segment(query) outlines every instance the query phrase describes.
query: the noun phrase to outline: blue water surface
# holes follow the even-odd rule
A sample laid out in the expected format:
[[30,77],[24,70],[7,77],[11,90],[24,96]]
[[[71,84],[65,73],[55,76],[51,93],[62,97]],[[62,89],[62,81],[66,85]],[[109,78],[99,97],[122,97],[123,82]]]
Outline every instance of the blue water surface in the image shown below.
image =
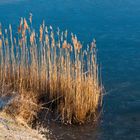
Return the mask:
[[57,126],[51,127],[52,131],[57,139],[65,139],[72,140],[70,139],[87,140],[140,140],[140,1],[138,0],[0,0],[0,21],[4,27],[8,27],[9,22],[16,30],[20,17],[28,17],[30,11],[33,15],[33,23],[35,27],[39,27],[39,25],[42,21],[44,19],[47,25],[51,25],[55,28],[59,26],[62,31],[66,29],[70,32],[75,33],[80,41],[84,44],[91,42],[93,38],[96,38],[97,42],[99,62],[101,63],[103,83],[107,92],[104,98],[104,111],[102,115],[102,119],[96,128],[89,126],[74,127],[65,128],[62,126]]

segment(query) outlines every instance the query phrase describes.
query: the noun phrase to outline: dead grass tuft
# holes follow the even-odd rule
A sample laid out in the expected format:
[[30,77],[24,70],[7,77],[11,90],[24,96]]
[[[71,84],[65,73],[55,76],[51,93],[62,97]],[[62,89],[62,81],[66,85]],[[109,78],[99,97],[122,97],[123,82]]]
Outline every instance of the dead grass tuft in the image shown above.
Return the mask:
[[94,40],[87,48],[83,48],[83,46],[78,40],[76,36],[72,34],[71,37],[71,42],[68,38],[70,37],[66,30],[64,33],[59,30],[56,33],[50,25],[49,29],[44,22],[40,26],[39,33],[36,33],[33,27],[30,27],[32,21],[32,17],[30,17],[30,24],[25,18],[21,18],[20,24],[18,28],[18,36],[13,37],[12,28],[10,24],[9,29],[4,32],[3,31],[1,26],[0,31],[0,89],[2,92],[5,85],[10,85],[10,90],[18,94],[17,95],[13,102],[5,109],[16,116],[23,118],[26,122],[30,122],[36,117],[38,112],[42,110],[42,108],[48,108],[53,111],[56,117],[63,122],[70,123],[83,123],[87,120],[95,119],[95,114],[98,108],[101,104],[102,98],[102,90],[101,79],[99,79],[99,73],[97,61],[96,46],[96,41]]

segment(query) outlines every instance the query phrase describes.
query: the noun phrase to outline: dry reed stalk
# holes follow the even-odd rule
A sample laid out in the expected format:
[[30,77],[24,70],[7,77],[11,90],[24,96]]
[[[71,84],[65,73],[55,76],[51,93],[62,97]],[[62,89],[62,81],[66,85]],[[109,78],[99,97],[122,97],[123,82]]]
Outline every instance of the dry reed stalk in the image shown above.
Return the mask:
[[[97,61],[96,46],[96,42],[94,39],[90,46],[89,45],[85,51],[82,45],[75,35],[72,34],[71,41],[68,41],[68,32],[66,31],[63,33],[58,29],[57,33],[54,32],[52,27],[48,28],[44,22],[40,27],[39,34],[39,38],[34,30],[28,23],[25,18],[21,18],[20,24],[18,28],[18,36],[13,37],[12,32],[12,28],[10,24],[9,30],[5,30],[4,36],[0,25],[0,85],[9,84],[13,85],[12,89],[17,92],[21,97],[35,99],[31,97],[33,96],[36,98],[34,102],[38,103],[40,97],[44,96],[44,98],[46,97],[49,102],[55,100],[55,106],[51,109],[56,112],[56,115],[59,115],[62,122],[73,123],[84,123],[90,116],[94,116],[98,108],[101,104],[102,88],[100,83],[98,67]],[[24,107],[24,103],[21,98],[21,106],[17,108],[20,115],[27,119],[32,120],[33,113],[29,113],[32,108],[32,104],[28,106],[29,108]],[[32,14],[29,19],[32,26]],[[33,107],[35,112],[39,111]]]

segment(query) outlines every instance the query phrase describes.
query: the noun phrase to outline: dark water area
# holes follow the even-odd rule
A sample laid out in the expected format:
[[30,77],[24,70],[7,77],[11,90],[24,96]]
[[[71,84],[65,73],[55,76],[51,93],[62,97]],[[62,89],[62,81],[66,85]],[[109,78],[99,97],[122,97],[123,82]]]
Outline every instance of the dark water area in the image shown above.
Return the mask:
[[96,38],[97,42],[98,54],[100,64],[101,62],[103,84],[106,90],[106,94],[104,97],[104,102],[103,113],[100,121],[97,126],[86,125],[78,127],[79,126],[74,126],[70,127],[53,124],[50,125],[50,128],[54,136],[52,139],[55,137],[58,139],[65,139],[70,140],[74,139],[81,140],[140,140],[140,1],[138,0],[74,0],[5,0],[0,0],[0,21],[4,27],[8,27],[9,22],[16,28],[19,21],[19,17],[27,17],[31,11],[33,15],[33,24],[37,28],[44,18],[47,25],[51,25],[55,28],[58,27],[62,30],[68,29],[67,30],[76,34],[79,40],[86,44],[92,41],[93,38]]

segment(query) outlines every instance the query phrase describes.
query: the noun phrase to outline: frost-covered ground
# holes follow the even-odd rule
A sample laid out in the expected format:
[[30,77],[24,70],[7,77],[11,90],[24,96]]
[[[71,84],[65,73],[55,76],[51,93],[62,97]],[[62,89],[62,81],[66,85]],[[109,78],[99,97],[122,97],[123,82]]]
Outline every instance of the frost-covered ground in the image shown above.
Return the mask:
[[18,124],[15,120],[8,116],[4,113],[0,112],[0,140],[46,140],[46,138],[42,138],[44,137],[40,134],[39,135],[39,131],[31,129],[31,128],[23,126],[23,125]]

